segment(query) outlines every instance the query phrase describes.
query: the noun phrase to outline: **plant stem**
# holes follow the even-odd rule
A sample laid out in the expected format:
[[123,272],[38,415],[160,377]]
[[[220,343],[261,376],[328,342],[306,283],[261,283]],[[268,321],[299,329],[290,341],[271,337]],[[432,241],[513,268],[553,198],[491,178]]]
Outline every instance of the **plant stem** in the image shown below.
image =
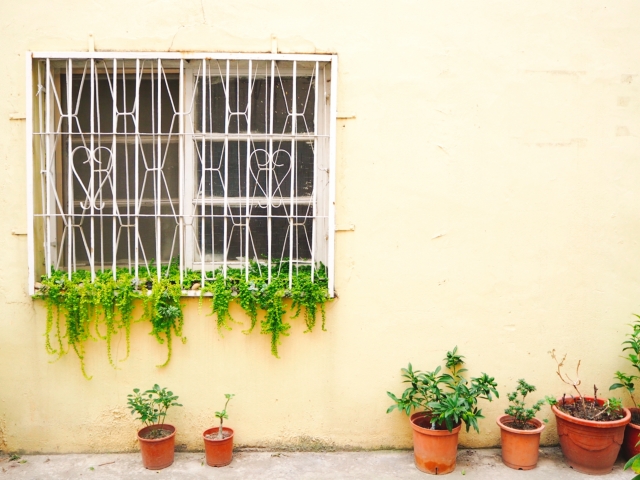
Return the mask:
[[220,418],[220,424],[216,438],[216,439],[221,440],[223,439],[223,418]]

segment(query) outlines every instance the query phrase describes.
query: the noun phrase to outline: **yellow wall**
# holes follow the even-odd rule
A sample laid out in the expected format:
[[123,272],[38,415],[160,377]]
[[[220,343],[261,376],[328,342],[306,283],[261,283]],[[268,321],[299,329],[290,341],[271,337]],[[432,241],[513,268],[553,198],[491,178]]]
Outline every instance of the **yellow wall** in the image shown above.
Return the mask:
[[[190,449],[202,448],[200,437],[223,402],[223,393],[235,393],[228,424],[236,429],[237,443],[248,445],[318,443],[367,448],[411,446],[410,429],[404,415],[384,413],[390,403],[385,391],[401,392],[400,368],[410,361],[418,368],[434,369],[449,348],[458,345],[473,375],[485,371],[497,378],[504,397],[521,377],[538,386],[540,395],[568,392],[557,378],[548,350],[568,353],[570,366],[581,358],[585,391],[595,382],[605,394],[616,369],[625,368],[620,345],[639,306],[640,268],[640,95],[640,3],[631,0],[612,3],[545,0],[534,2],[312,1],[46,1],[26,0],[0,3],[0,209],[0,304],[0,450],[48,452],[118,451],[135,449],[136,426],[125,407],[127,392],[159,383],[176,391],[185,407],[171,412],[168,419],[178,427],[177,441]],[[298,320],[280,349],[281,361],[270,356],[268,336],[243,336],[240,327],[220,338],[207,312],[198,313],[197,300],[187,301],[186,345],[176,344],[171,365],[158,370],[165,354],[142,323],[134,326],[131,357],[116,371],[108,365],[104,342],[89,345],[86,365],[94,380],[84,380],[73,354],[51,364],[44,348],[45,310],[27,295],[27,253],[26,232],[25,122],[25,59],[25,51],[87,50],[91,33],[97,50],[271,52],[271,36],[275,34],[280,52],[339,54],[339,111],[356,117],[338,121],[337,224],[355,224],[355,231],[336,233],[336,301],[328,307],[328,331],[304,335]],[[482,435],[462,435],[463,445],[496,446],[499,435],[493,419],[507,406],[503,400],[485,405]],[[548,428],[543,441],[555,442],[554,428]]]

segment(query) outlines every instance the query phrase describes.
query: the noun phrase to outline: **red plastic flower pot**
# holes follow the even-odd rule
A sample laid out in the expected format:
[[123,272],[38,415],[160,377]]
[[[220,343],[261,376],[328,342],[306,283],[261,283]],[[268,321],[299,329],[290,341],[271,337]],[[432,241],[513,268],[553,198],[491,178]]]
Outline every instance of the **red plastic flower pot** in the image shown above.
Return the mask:
[[223,427],[223,434],[229,434],[224,439],[206,438],[209,436],[216,436],[219,430],[219,427],[215,427],[207,430],[203,433],[203,437],[205,445],[205,453],[207,466],[220,467],[228,465],[232,461],[233,451],[233,438],[234,432],[231,428]]
[[[612,469],[623,442],[625,429],[631,418],[631,414],[628,409],[624,408],[624,417],[620,420],[600,422],[576,418],[561,411],[555,405],[551,407],[556,417],[558,435],[562,452],[569,466],[583,473],[594,475],[603,475],[609,473]],[[566,398],[564,403],[574,403],[574,398]],[[588,401],[593,401],[593,397],[583,397]],[[604,404],[603,400],[599,399],[599,403]],[[559,398],[558,403],[563,402]]]
[[[159,470],[170,466],[174,460],[175,432],[175,427],[168,424],[155,424],[143,428],[138,433],[138,437],[142,458],[143,466],[148,469],[155,470]],[[167,430],[171,432],[168,436],[162,438],[152,439],[144,438],[149,432],[160,429]]]
[[514,420],[513,416],[505,415],[501,415],[496,421],[501,430],[502,459],[504,464],[511,468],[521,470],[529,470],[536,467],[539,455],[540,436],[545,427],[538,419],[531,419],[528,423],[535,426],[535,429],[527,430],[522,430],[513,428],[506,425]]
[[458,444],[458,436],[461,425],[456,426],[450,433],[448,430],[431,430],[429,417],[423,412],[411,414],[410,421],[413,429],[414,457],[415,464],[418,469],[424,472],[437,475],[447,474],[455,470]]
[[[630,422],[625,428],[624,441],[623,439],[622,451],[623,457],[627,460],[640,453],[640,446],[638,446],[638,442],[640,442],[640,425],[637,425]],[[640,412],[640,408],[629,408],[632,415],[636,412]]]

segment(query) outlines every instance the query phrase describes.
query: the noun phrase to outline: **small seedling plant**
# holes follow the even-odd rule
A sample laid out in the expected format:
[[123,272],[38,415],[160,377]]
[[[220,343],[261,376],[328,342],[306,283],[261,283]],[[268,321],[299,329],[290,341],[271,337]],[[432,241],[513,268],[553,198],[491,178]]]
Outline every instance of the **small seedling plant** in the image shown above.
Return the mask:
[[520,430],[529,430],[537,428],[530,422],[540,410],[546,401],[542,399],[535,403],[529,408],[526,407],[526,399],[527,395],[535,391],[536,387],[528,383],[523,379],[519,379],[515,391],[508,394],[509,406],[504,412],[514,418],[507,426]]
[[568,374],[562,372],[562,368],[566,359],[566,353],[561,360],[558,360],[554,349],[549,353],[555,361],[557,365],[557,375],[564,383],[571,386],[577,394],[577,397],[571,394],[572,402],[567,402],[567,395],[563,394],[562,398],[559,401],[551,397],[546,398],[547,402],[567,414],[577,418],[594,421],[613,421],[624,417],[624,413],[621,400],[617,398],[612,398],[603,401],[597,397],[598,389],[596,385],[593,386],[594,394],[593,400],[585,398],[578,388],[582,383],[579,377],[579,369],[581,361],[579,359],[576,369],[575,377],[571,378]]
[[228,415],[226,411],[229,402],[236,394],[225,394],[226,401],[223,410],[215,412],[215,418],[219,418],[220,422],[217,434],[215,437],[216,440],[221,440],[224,438],[223,433],[223,420],[228,419]]
[[[610,391],[622,388],[626,390],[635,408],[638,408],[638,404],[635,398],[635,384],[640,378],[640,321],[636,321],[632,326],[632,333],[627,334],[627,340],[623,342],[623,352],[630,351],[625,358],[630,364],[635,373],[629,374],[619,371],[615,372],[615,377],[618,381],[610,386]],[[640,425],[640,412],[632,411],[631,423]],[[640,320],[640,315],[634,315]]]
[[142,392],[137,388],[132,389],[134,393],[128,395],[127,403],[132,415],[146,426],[155,425],[159,425],[159,428],[151,430],[146,438],[161,438],[169,435],[170,431],[162,428],[168,411],[170,407],[181,407],[182,405],[176,402],[179,398],[166,388],[162,388],[156,383],[152,389]]
[[478,400],[483,399],[491,402],[494,396],[498,398],[497,384],[493,378],[484,373],[479,377],[473,377],[470,381],[463,375],[467,370],[462,368],[464,364],[463,357],[457,353],[457,346],[452,351],[446,352],[445,365],[447,371],[443,372],[439,365],[433,372],[423,372],[413,369],[411,364],[401,370],[404,384],[409,382],[409,386],[399,398],[391,392],[386,393],[395,403],[388,408],[387,413],[397,409],[409,416],[412,410],[419,411],[424,411],[431,429],[446,429],[450,432],[463,421],[468,432],[471,426],[479,433],[478,419],[484,418],[481,411],[478,407]]

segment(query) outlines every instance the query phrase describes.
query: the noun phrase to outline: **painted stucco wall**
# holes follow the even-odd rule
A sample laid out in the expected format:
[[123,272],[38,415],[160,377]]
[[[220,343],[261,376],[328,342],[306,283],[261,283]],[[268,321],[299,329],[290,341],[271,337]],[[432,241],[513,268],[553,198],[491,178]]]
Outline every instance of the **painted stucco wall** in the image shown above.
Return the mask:
[[[224,393],[235,393],[228,422],[241,445],[374,448],[411,446],[410,428],[403,414],[384,414],[390,403],[385,391],[402,392],[400,369],[410,361],[419,369],[433,369],[455,344],[466,357],[471,375],[484,371],[496,377],[504,398],[521,376],[538,386],[540,396],[568,391],[557,378],[549,350],[567,353],[571,368],[580,358],[585,391],[595,382],[604,394],[616,369],[625,368],[620,346],[634,312],[640,312],[640,94],[640,4],[634,1],[438,2],[248,1],[42,1],[0,2],[0,253],[0,450],[50,452],[122,451],[135,449],[135,425],[125,406],[128,392],[158,383],[175,391],[185,407],[172,411],[167,419],[178,427],[177,443],[189,449],[201,449],[201,432],[213,423],[213,412],[221,408]],[[45,309],[27,295],[25,139],[25,52],[87,50],[91,33],[97,50],[271,52],[273,35],[281,53],[336,53],[339,57],[338,112],[355,118],[338,120],[337,225],[355,225],[355,230],[336,234],[336,287],[339,298],[327,308],[327,332],[304,333],[299,320],[280,348],[281,360],[270,356],[268,336],[244,336],[240,327],[220,338],[205,301],[201,312],[197,300],[186,300],[185,345],[175,344],[171,365],[158,370],[166,352],[149,334],[149,324],[134,325],[131,357],[116,371],[108,365],[104,342],[89,344],[86,362],[92,381],[84,380],[73,353],[52,364],[44,349]],[[494,419],[507,404],[503,398],[483,409],[482,434],[462,435],[464,445],[489,446],[499,443]],[[548,428],[542,441],[555,443],[553,428]],[[124,354],[124,338],[116,344],[120,359]]]

